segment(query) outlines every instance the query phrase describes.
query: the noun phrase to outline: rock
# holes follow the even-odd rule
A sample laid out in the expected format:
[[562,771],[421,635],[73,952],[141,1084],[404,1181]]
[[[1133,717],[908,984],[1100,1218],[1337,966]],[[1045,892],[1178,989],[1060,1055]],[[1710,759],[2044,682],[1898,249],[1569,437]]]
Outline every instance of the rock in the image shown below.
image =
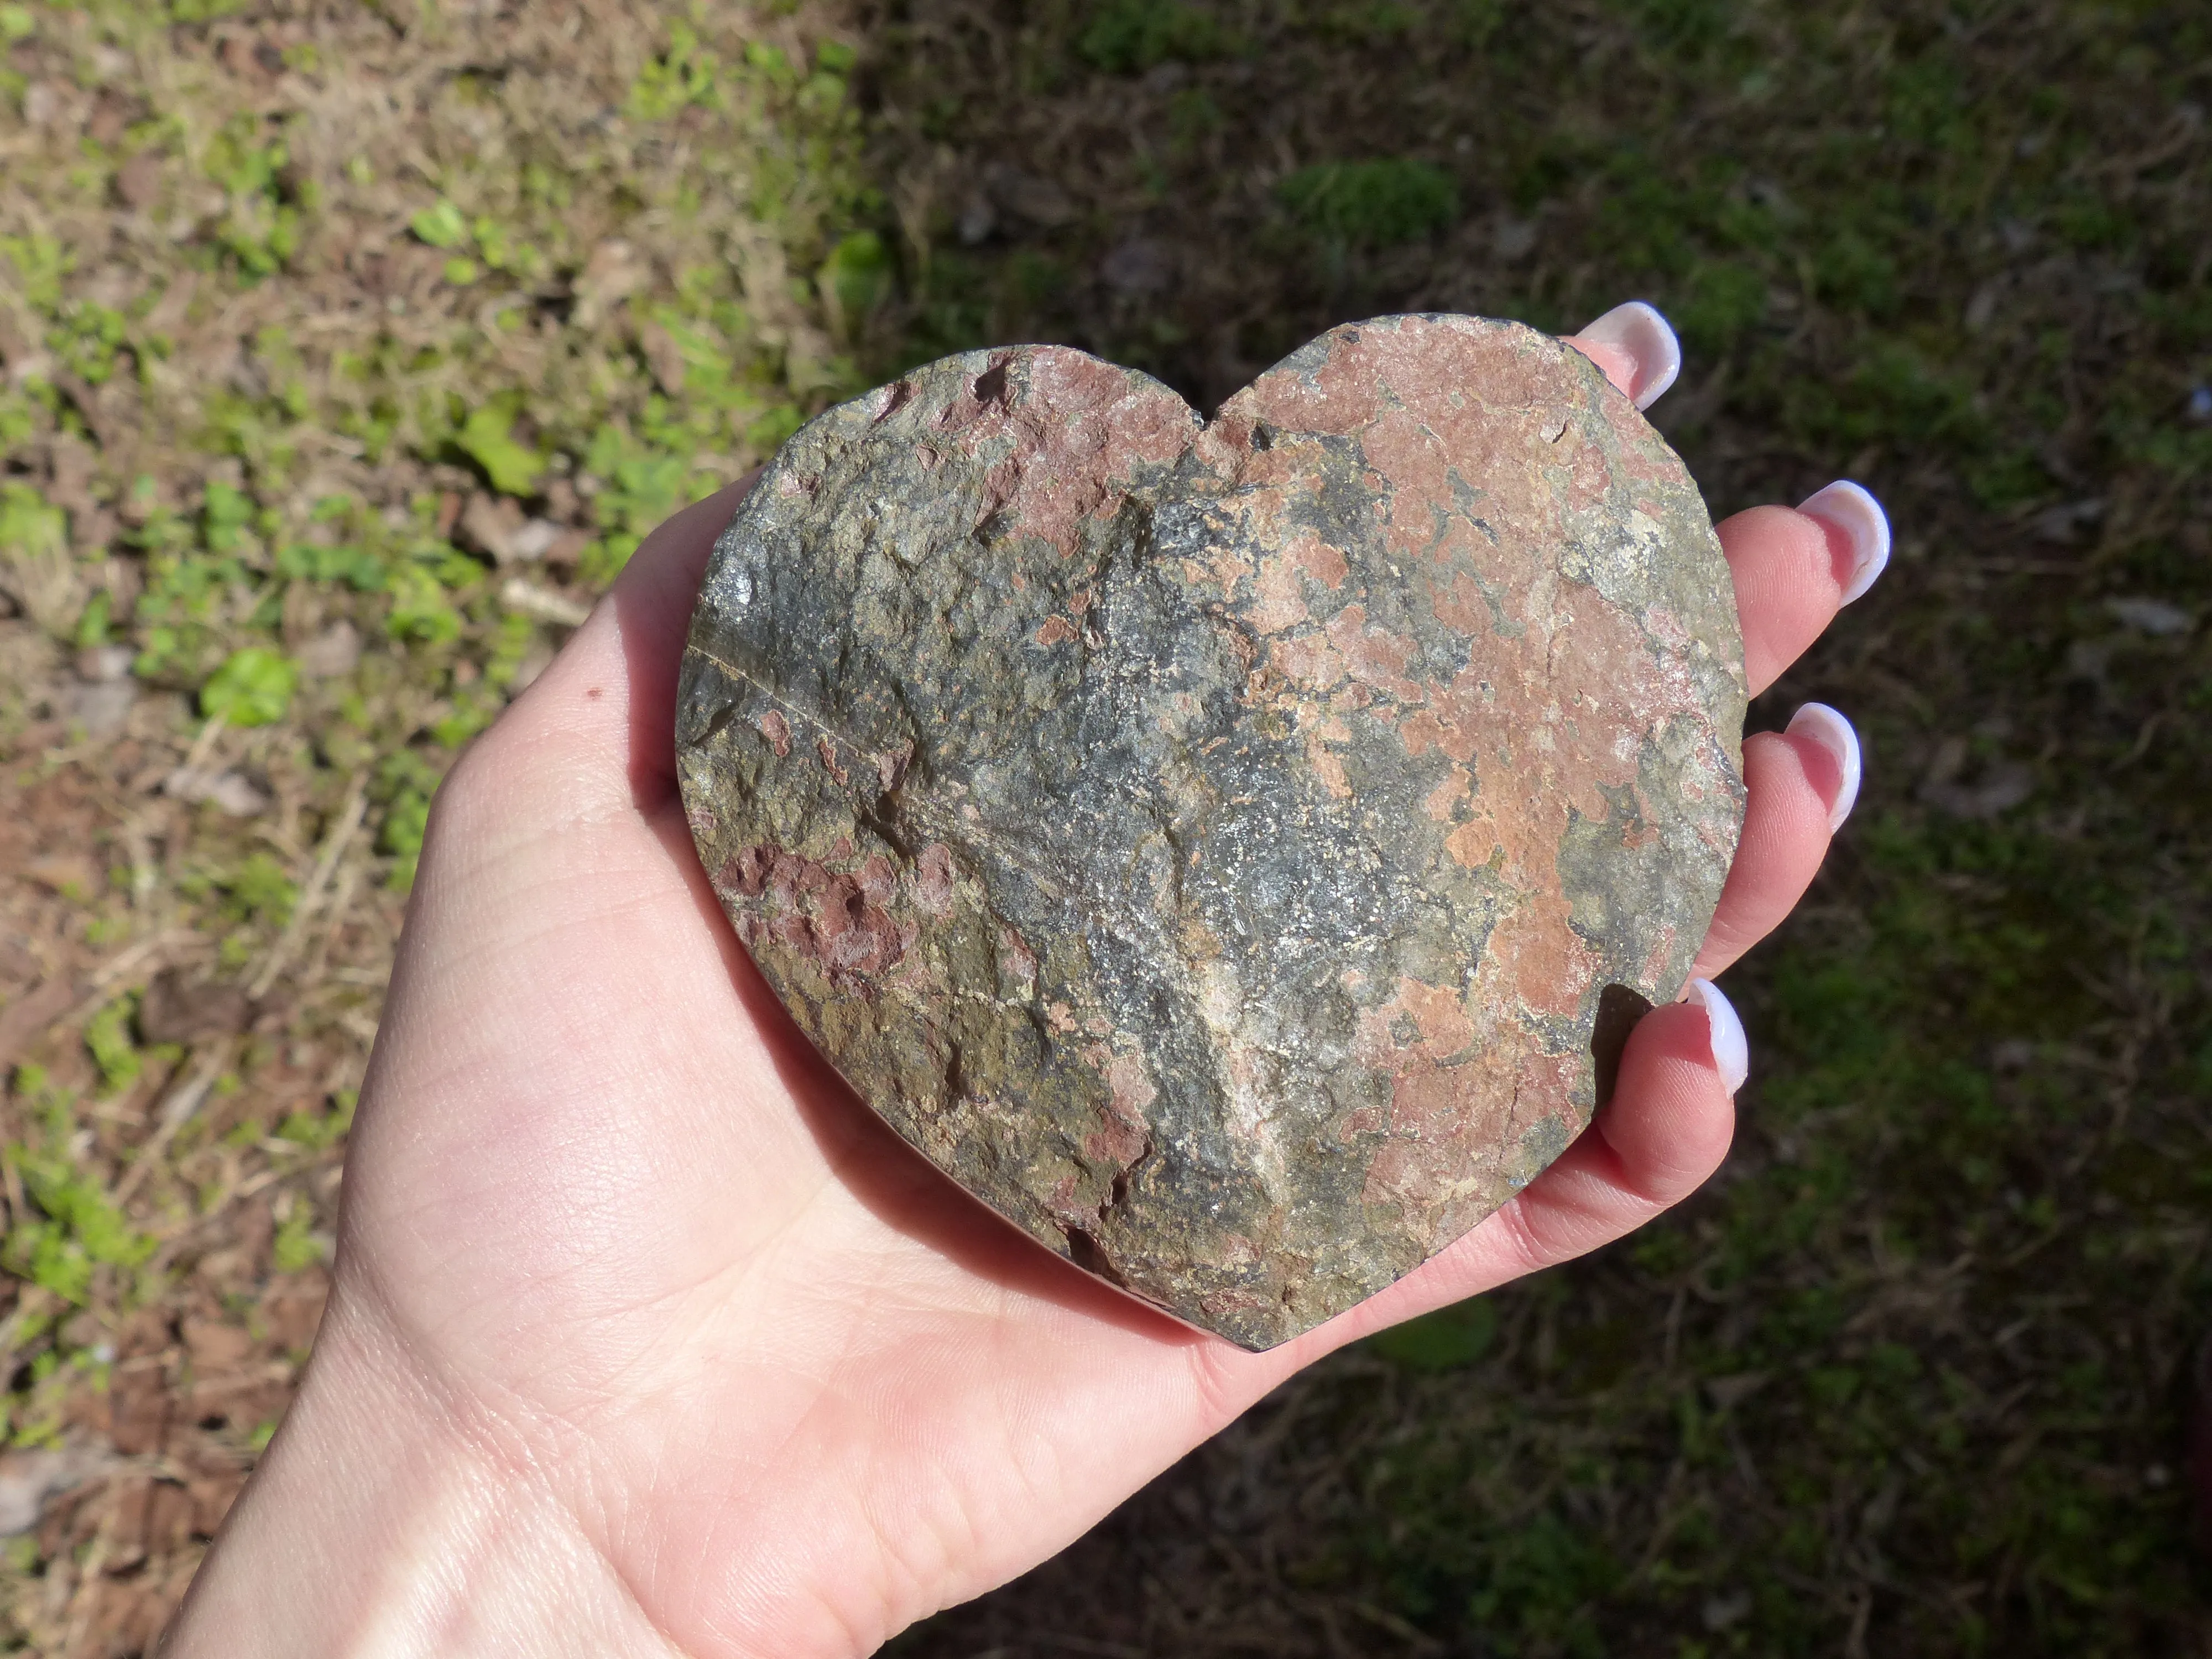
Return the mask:
[[229,817],[250,817],[266,812],[274,803],[269,793],[239,771],[228,769],[220,771],[180,767],[169,773],[161,785],[166,794],[191,803],[211,803]]
[[79,679],[88,684],[106,684],[127,680],[137,655],[131,647],[118,643],[83,647],[76,654],[75,666]]
[[295,654],[302,673],[311,678],[338,678],[351,674],[358,665],[362,650],[362,635],[349,620],[342,618],[301,645]]
[[41,128],[57,124],[63,112],[62,100],[52,86],[43,82],[31,83],[21,94],[21,106],[25,125],[33,128]]
[[[545,518],[532,518],[524,521],[509,538],[509,550],[513,558],[522,562],[534,562],[545,560],[555,548],[574,534],[561,525]],[[574,562],[573,554],[566,562]]]
[[988,197],[979,189],[967,198],[957,217],[956,228],[958,239],[963,246],[974,246],[988,240],[997,227],[997,213]]
[[1066,349],[1034,346],[946,359],[818,417],[783,447],[718,543],[693,622],[678,692],[678,766],[695,841],[736,932],[801,1028],[883,1119],[946,1172],[1039,1241],[1137,1296],[1254,1350],[1282,1342],[1379,1291],[1467,1232],[1555,1158],[1589,1121],[1633,1018],[1681,992],[1741,826],[1742,656],[1729,577],[1700,496],[1674,453],[1586,358],[1518,324],[1404,316],[1332,330],[1231,398],[1210,425],[1158,382]]
[[70,688],[62,699],[64,718],[70,726],[81,728],[88,738],[101,738],[115,736],[125,727],[139,692],[135,681],[125,679],[79,684]]
[[2169,636],[2187,633],[2194,624],[2191,613],[2163,600],[2142,597],[2109,598],[2106,604],[2110,612],[2125,626],[2154,636]]

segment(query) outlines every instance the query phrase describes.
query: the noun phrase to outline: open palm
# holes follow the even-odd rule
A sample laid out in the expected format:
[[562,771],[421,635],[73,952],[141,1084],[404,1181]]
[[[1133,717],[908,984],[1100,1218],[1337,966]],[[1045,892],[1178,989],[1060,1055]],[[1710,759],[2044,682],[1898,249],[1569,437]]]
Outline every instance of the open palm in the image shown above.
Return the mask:
[[[197,1586],[171,1650],[850,1655],[1045,1558],[1295,1370],[1349,1340],[1615,1239],[1694,1188],[1726,1152],[1741,1037],[1717,997],[1655,1010],[1633,1034],[1612,1102],[1589,1133],[1506,1208],[1391,1290],[1285,1346],[1255,1356],[1151,1312],[1042,1251],[961,1193],[872,1118],[786,1019],[730,931],[696,860],[676,792],[671,727],[677,664],[706,556],[737,497],[727,491],[665,525],[545,674],[463,758],[441,792],[349,1156],[335,1295],[305,1391]],[[1850,729],[1824,713],[1745,745],[1750,807],[1741,852],[1697,972],[1711,976],[1778,921],[1809,882],[1856,783]],[[1887,538],[1870,500],[1845,488],[1798,510],[1761,507],[1719,527],[1735,574],[1753,692],[1772,681],[1876,569]],[[1673,342],[1651,313],[1623,308],[1578,341],[1632,395],[1662,391]]]

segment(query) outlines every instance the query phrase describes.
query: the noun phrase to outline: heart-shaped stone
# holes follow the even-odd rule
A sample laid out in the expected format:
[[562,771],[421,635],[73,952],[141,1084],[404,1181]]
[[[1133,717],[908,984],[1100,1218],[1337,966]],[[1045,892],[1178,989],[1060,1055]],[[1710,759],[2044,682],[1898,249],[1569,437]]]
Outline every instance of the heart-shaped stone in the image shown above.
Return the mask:
[[1700,495],[1672,450],[1584,356],[1518,324],[1411,315],[1336,328],[1265,374],[1206,424],[1165,386],[1072,349],[1033,346],[946,358],[817,417],[783,447],[715,547],[683,665],[678,737],[684,796],[703,864],[744,944],[802,1029],[872,1109],[957,1182],[1060,1254],[1189,1322],[1255,1350],[1287,1340],[1382,1289],[1465,1233],[1556,1158],[1589,1121],[1635,1014],[1678,995],[1715,907],[1741,826],[1742,653],[1729,577]]

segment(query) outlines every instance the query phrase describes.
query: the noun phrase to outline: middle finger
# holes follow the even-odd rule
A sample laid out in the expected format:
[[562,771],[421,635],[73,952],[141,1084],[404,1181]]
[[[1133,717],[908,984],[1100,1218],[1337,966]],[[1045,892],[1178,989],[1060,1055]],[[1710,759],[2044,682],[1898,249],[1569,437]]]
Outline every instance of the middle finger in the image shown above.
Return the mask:
[[1763,505],[1735,514],[1715,527],[1731,569],[1742,631],[1748,689],[1754,696],[1767,688],[1822,632],[1840,607],[1864,593],[1886,565],[1891,547],[1887,517],[1872,495],[1853,482],[1840,480],[1810,496],[1796,508]]

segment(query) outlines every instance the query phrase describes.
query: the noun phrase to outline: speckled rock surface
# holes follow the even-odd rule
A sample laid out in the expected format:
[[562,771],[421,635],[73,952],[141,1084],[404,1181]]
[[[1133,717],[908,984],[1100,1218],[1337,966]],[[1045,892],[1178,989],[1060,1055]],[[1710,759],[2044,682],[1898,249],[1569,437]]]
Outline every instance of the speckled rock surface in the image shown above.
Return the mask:
[[877,1112],[948,1174],[1048,1247],[1188,1321],[1256,1350],[1287,1340],[1382,1288],[1461,1236],[1558,1157],[1591,1118],[1608,1058],[1644,1004],[1675,999],[1714,908],[1741,828],[1741,650],[1730,581],[1701,497],[1671,449],[1585,358],[1518,324],[1401,316],[1334,330],[1262,376],[1207,424],[1158,382],[1065,348],[1019,348],[946,359],[818,417],[784,447],[716,547],[682,668],[678,739],[684,798],[703,863],[742,940],[800,1025]]

